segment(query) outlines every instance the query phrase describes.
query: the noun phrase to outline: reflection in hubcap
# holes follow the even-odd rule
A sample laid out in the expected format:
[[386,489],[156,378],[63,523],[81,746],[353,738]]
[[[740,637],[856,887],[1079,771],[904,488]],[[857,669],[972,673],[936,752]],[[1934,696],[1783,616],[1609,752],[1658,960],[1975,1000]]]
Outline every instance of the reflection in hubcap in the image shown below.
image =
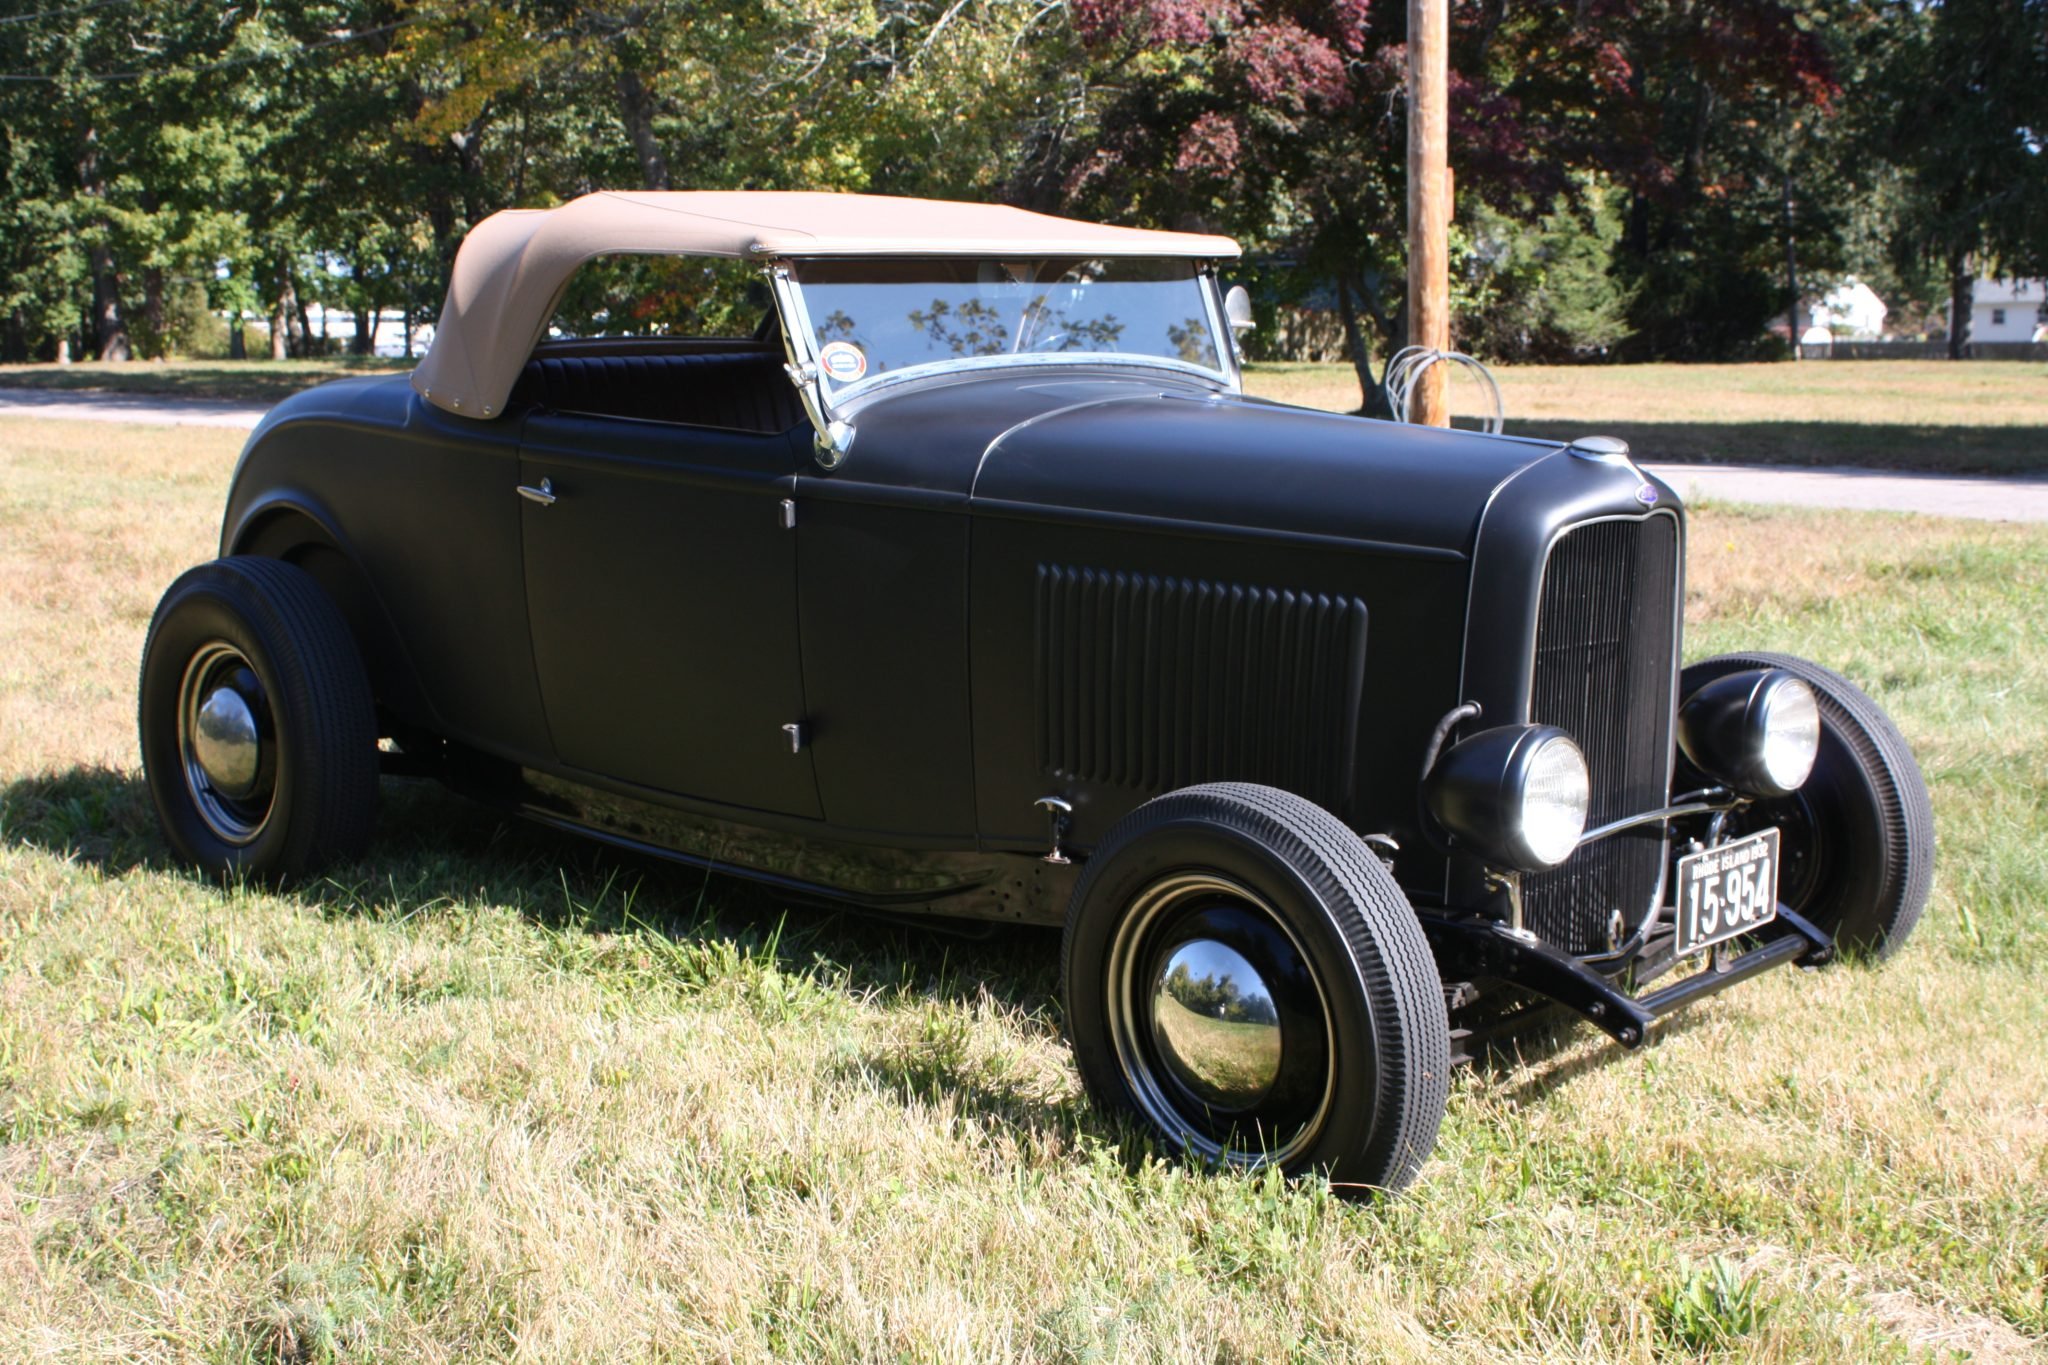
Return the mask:
[[255,787],[260,767],[260,739],[257,722],[247,701],[230,686],[220,686],[209,695],[197,714],[192,743],[195,758],[215,789],[223,795],[238,799],[248,796]]
[[244,654],[225,641],[212,641],[195,650],[185,670],[178,699],[177,736],[186,790],[194,811],[217,839],[237,848],[254,842],[267,824],[278,786],[280,756],[273,717],[263,685]]
[[1280,1071],[1282,1042],[1279,1018],[1269,987],[1241,954],[1210,939],[1196,939],[1178,947],[1164,963],[1153,995],[1154,1033],[1161,1058],[1172,1075],[1204,1104],[1227,1110],[1248,1110],[1266,1094]]
[[1171,1145],[1205,1158],[1246,1165],[1287,1164],[1315,1146],[1332,1112],[1336,1080],[1334,1025],[1318,976],[1279,912],[1257,892],[1224,876],[1193,869],[1166,873],[1133,895],[1111,938],[1105,965],[1109,1039],[1133,1104]]

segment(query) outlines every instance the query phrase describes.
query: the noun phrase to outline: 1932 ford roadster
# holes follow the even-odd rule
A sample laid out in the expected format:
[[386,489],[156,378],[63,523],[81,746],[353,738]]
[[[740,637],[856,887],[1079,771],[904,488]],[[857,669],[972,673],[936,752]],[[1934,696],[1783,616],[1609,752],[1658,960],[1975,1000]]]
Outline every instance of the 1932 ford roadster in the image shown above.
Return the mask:
[[[1065,1020],[1090,1094],[1140,1117],[1172,1148],[1386,1189],[1409,1182],[1435,1142],[1459,1021],[1514,1000],[1560,1003],[1633,1048],[1671,1011],[1777,965],[1897,948],[1929,893],[1932,818],[1917,765],[1891,722],[1850,682],[1811,663],[1761,652],[1679,665],[1685,513],[1618,441],[1543,442],[1376,422],[1246,398],[1218,267],[1238,254],[1228,239],[1105,227],[989,206],[798,193],[607,194],[487,219],[464,242],[432,350],[413,375],[336,381],[281,403],[251,436],[233,480],[217,559],[180,577],[155,613],[141,669],[139,732],[153,798],[174,849],[207,871],[291,877],[364,849],[382,768],[426,773],[548,825],[874,909],[1062,925]],[[584,263],[617,257],[738,263],[759,280],[752,335],[569,336],[551,319]]]

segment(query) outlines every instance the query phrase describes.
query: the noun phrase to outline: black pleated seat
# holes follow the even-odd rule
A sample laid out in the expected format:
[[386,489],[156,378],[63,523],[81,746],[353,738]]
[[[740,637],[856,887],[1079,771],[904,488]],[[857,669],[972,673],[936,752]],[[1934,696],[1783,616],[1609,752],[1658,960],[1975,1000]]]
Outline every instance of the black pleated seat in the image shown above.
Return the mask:
[[529,361],[514,392],[514,402],[537,404],[553,410],[767,433],[783,433],[803,420],[803,410],[775,352],[744,352],[540,355]]

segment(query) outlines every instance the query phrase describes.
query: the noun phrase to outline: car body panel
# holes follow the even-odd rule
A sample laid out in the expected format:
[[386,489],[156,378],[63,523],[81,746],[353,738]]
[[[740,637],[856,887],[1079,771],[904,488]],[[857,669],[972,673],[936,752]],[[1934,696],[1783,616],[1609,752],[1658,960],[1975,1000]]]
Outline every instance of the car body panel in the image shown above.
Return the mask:
[[403,376],[333,382],[284,400],[252,432],[234,476],[223,524],[222,554],[248,548],[265,518],[293,505],[315,510],[361,576],[404,656],[416,712],[405,718],[447,737],[506,756],[545,760],[552,756],[532,665],[521,563],[517,423],[476,423],[444,414],[417,399]]
[[[1039,797],[1060,796],[1076,806],[1068,837],[1084,851],[1170,772],[1287,780],[1290,761],[1214,755],[1224,764],[1092,777],[1047,768],[1040,602],[1047,571],[1331,599],[1357,605],[1356,724],[1303,736],[1280,716],[1280,747],[1332,749],[1344,782],[1321,796],[1357,825],[1415,838],[1411,788],[1429,726],[1472,671],[1466,601],[1527,600],[1472,590],[1481,513],[1520,476],[1562,520],[1632,494],[1635,481],[1555,459],[1556,445],[1405,427],[1219,394],[1160,373],[1077,367],[1070,372],[971,373],[895,389],[860,405],[854,454],[828,474],[807,460],[808,431],[769,436],[539,411],[484,423],[444,416],[387,379],[330,385],[284,403],[252,438],[230,507],[229,532],[293,488],[361,565],[421,681],[422,724],[478,750],[593,786],[778,825],[814,820],[847,838],[1024,852],[1047,839]],[[1443,895],[1442,860],[1418,846],[1403,878],[1423,896]],[[1250,676],[1197,707],[1232,708],[1279,683]],[[1178,719],[1182,748],[1228,718]],[[545,478],[560,501],[544,507],[516,495]],[[803,747],[790,753],[784,723],[802,725]],[[1588,486],[1561,499],[1561,476]]]
[[[1072,806],[1059,837],[1082,856],[1148,796],[1201,779],[1258,780],[1300,791],[1398,847],[1398,878],[1417,904],[1481,904],[1493,893],[1480,867],[1445,855],[1421,825],[1414,794],[1431,728],[1458,701],[1479,700],[1491,724],[1524,720],[1544,548],[1567,524],[1679,507],[1677,497],[1624,462],[1580,460],[1550,443],[1403,426],[1250,399],[1153,368],[1079,365],[954,372],[864,395],[845,412],[857,433],[844,461],[828,471],[813,460],[809,427],[772,436],[531,409],[486,422],[446,416],[387,379],[329,385],[284,403],[251,438],[230,504],[226,549],[276,505],[302,506],[359,569],[417,689],[379,689],[387,708],[473,752],[515,765],[501,795],[518,809],[616,839],[885,905],[1057,921],[1044,874],[1029,870],[1052,840],[1042,798]],[[559,501],[545,507],[517,495],[545,478]]]
[[854,496],[816,480],[800,480],[795,507],[804,693],[823,815],[832,825],[862,837],[901,836],[973,846],[978,839],[970,723],[967,630],[968,519],[961,505],[933,501],[895,504]]
[[545,481],[557,501],[545,505],[502,487],[496,496],[519,507],[533,659],[556,757],[565,768],[744,808],[810,817],[822,815],[810,750],[783,731],[806,717],[798,642],[797,549],[781,508],[806,451],[788,436],[677,427],[663,423],[538,412],[523,424],[517,486],[538,489]]
[[1214,536],[1368,545],[1405,558],[1461,558],[1469,549],[1479,513],[1492,489],[1519,469],[1559,449],[1556,443],[1488,437],[1476,433],[1363,421],[1353,417],[1156,384],[1145,391],[1053,409],[1008,431],[991,446],[974,487],[975,503],[1139,518]]

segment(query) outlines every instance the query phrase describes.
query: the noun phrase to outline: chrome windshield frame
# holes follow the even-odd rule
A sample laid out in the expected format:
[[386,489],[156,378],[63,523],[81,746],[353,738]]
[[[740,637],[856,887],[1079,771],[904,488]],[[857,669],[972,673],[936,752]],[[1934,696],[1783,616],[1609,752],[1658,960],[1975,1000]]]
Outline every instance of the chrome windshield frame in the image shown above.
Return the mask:
[[929,380],[970,373],[1025,369],[1131,369],[1168,372],[1181,378],[1192,378],[1219,390],[1236,391],[1229,377],[1214,370],[1166,357],[1149,357],[1111,352],[960,357],[926,363],[866,378],[831,393],[828,400],[834,412],[864,402],[879,393]]
[[1217,347],[1223,366],[1228,391],[1234,394],[1243,394],[1242,366],[1237,333],[1230,325],[1223,287],[1214,261],[1198,262],[1196,273],[1203,286],[1212,335],[1217,338]]
[[1235,395],[1242,393],[1242,376],[1213,261],[1197,261],[1193,275],[1200,289],[1220,366],[1213,368],[1169,357],[1117,352],[1077,352],[953,357],[894,369],[836,387],[827,380],[820,366],[813,325],[803,291],[790,267],[798,258],[784,258],[767,265],[766,272],[781,319],[788,373],[823,443],[842,444],[851,439],[831,429],[844,424],[844,413],[876,394],[915,383],[961,374],[1005,369],[1122,368],[1162,371]]

